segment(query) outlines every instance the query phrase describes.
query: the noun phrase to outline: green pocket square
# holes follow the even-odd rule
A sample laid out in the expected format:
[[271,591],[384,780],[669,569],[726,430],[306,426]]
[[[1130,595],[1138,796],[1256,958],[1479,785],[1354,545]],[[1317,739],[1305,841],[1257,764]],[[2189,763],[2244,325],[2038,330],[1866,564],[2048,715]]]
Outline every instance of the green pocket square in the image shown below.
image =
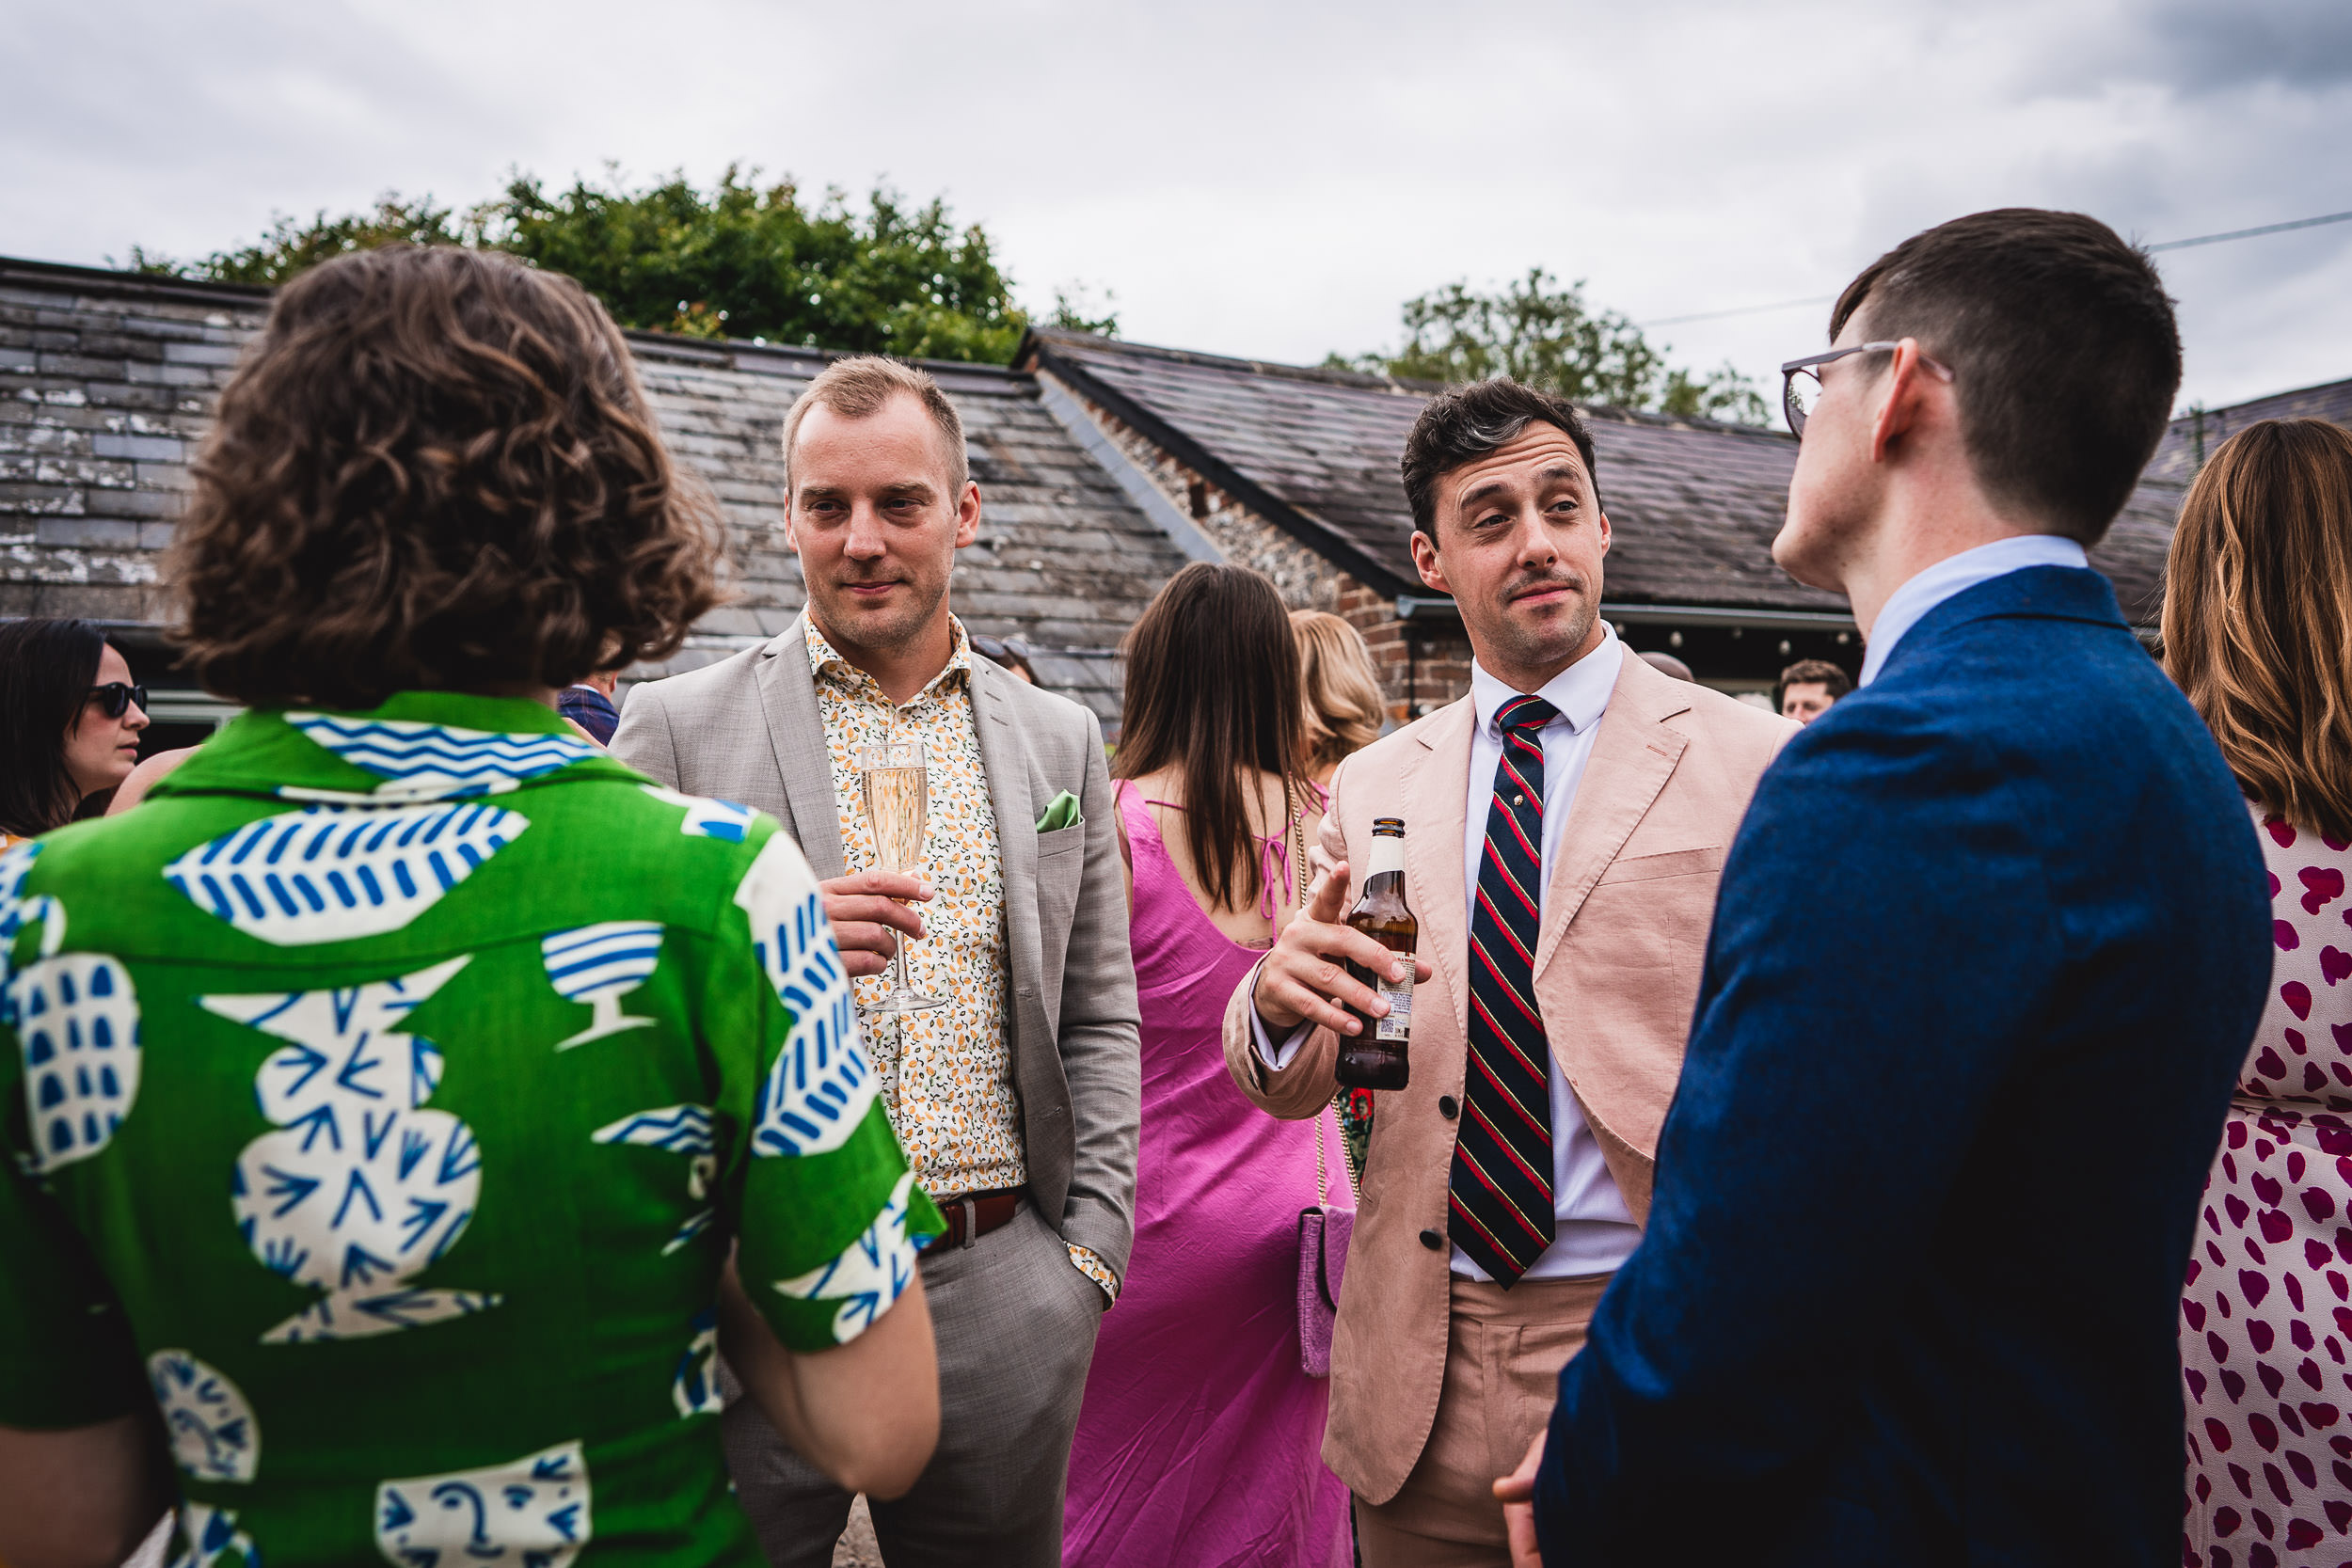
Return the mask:
[[1053,800],[1036,824],[1036,832],[1044,832],[1078,825],[1084,822],[1078,797],[1065,789]]

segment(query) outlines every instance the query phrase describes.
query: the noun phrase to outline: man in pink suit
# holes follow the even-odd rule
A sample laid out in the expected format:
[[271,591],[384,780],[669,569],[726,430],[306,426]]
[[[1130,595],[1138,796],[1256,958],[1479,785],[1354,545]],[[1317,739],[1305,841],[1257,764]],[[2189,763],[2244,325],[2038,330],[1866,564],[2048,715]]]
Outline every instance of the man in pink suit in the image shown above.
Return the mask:
[[1317,896],[1232,995],[1224,1027],[1228,1070],[1251,1101],[1280,1117],[1312,1116],[1333,1097],[1340,1034],[1357,1030],[1342,1003],[1378,1016],[1386,1006],[1340,964],[1390,965],[1386,950],[1339,923],[1354,898],[1375,816],[1405,818],[1406,897],[1421,922],[1408,1088],[1380,1093],[1336,1335],[1325,1461],[1353,1491],[1366,1567],[1505,1563],[1505,1523],[1491,1486],[1520,1462],[1612,1273],[1640,1240],[1658,1133],[1676,1087],[1724,855],[1761,773],[1797,726],[1630,657],[1598,613],[1610,530],[1582,422],[1565,401],[1499,380],[1441,393],[1417,421],[1402,464],[1422,580],[1455,597],[1475,653],[1471,694],[1348,758],[1335,777],[1320,850],[1332,864]]

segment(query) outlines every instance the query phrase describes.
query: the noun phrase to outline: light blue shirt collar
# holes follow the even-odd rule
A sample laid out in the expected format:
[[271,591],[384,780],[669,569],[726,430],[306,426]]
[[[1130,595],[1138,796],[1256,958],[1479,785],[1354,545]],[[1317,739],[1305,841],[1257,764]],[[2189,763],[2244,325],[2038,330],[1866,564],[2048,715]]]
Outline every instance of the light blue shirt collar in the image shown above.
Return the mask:
[[1972,587],[1997,577],[2035,566],[2088,567],[2087,554],[2079,542],[2059,535],[2029,534],[2002,539],[1960,552],[1923,570],[1902,583],[1886,601],[1869,633],[1858,685],[1868,686],[1876,677],[1901,639],[1916,623],[1945,601]]
[[[1536,694],[1555,706],[1572,734],[1580,735],[1598,721],[1611,699],[1625,652],[1612,626],[1603,622],[1603,640],[1593,651],[1553,677]],[[1478,729],[1499,739],[1494,719],[1501,706],[1522,693],[1492,675],[1473,657],[1471,675],[1471,691]]]

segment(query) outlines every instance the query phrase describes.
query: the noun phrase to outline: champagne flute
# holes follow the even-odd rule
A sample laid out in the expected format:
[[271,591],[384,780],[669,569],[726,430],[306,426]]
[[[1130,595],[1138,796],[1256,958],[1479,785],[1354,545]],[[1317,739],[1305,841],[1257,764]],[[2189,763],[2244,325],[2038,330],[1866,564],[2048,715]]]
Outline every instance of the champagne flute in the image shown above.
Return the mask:
[[[927,823],[928,761],[923,741],[908,737],[859,749],[855,761],[862,779],[865,808],[875,837],[875,869],[920,875]],[[911,940],[901,932],[892,965],[892,989],[887,996],[863,1009],[869,1014],[897,1015],[945,1006],[947,999],[914,991],[906,974],[906,946]]]

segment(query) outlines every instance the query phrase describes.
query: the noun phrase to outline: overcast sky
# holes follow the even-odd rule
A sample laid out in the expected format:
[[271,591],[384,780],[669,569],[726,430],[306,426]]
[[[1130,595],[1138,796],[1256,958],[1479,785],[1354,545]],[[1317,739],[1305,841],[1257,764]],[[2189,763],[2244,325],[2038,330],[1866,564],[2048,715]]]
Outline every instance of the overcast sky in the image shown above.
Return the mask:
[[[2341,0],[2058,0],[1534,3],[931,3],[833,5],[579,0],[0,1],[0,253],[99,265],[132,245],[195,255],[252,239],[276,213],[353,209],[389,189],[470,204],[516,166],[559,182],[614,160],[634,178],[679,167],[705,181],[731,160],[861,192],[878,178],[986,224],[1030,304],[1072,281],[1115,292],[1125,336],[1137,341],[1295,362],[1392,342],[1400,300],[1454,277],[1489,284],[1540,263],[1640,321],[1834,293],[1860,265],[1919,227],[1990,205],[2038,204],[2087,210],[2139,240],[2159,241],[2352,209],[2352,5]],[[2352,223],[2165,255],[2189,355],[2182,401],[2215,404],[2352,374]],[[1658,328],[1683,363],[1734,362],[1759,381],[1823,339],[1825,307]]]

